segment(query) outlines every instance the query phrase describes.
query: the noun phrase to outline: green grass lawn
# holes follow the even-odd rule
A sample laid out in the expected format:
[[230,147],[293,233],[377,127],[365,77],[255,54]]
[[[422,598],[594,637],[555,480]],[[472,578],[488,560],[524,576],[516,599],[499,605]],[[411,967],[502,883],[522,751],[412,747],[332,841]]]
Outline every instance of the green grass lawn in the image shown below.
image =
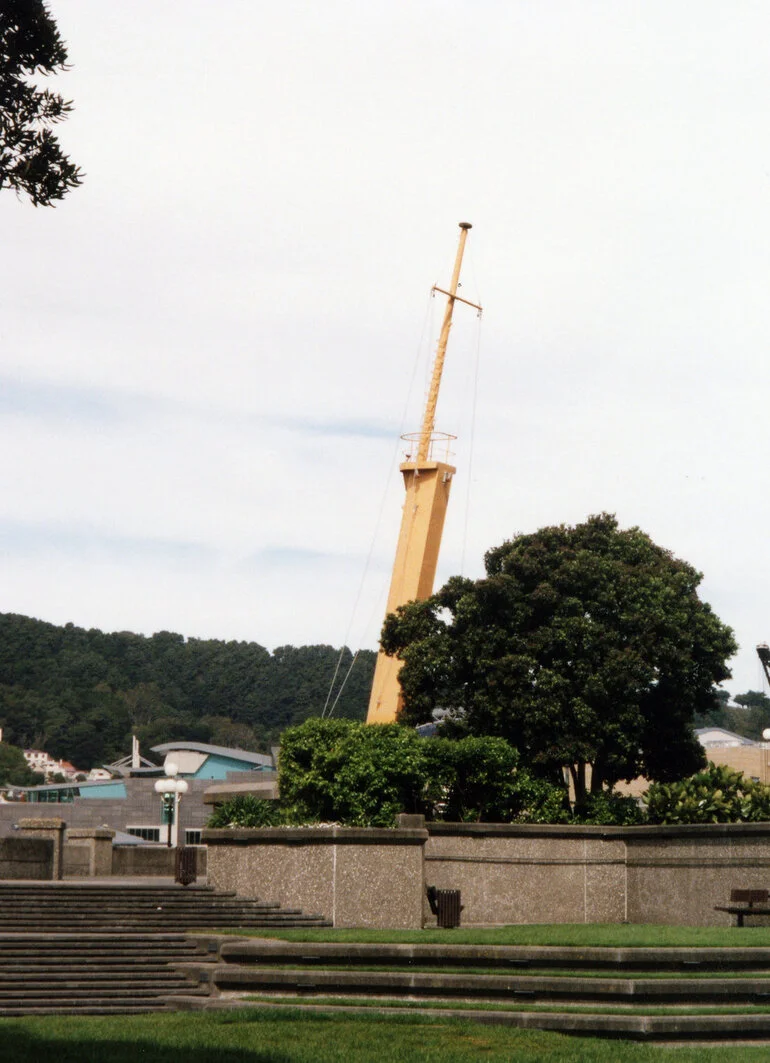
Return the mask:
[[770,927],[700,927],[623,924],[530,924],[488,928],[459,928],[452,930],[387,930],[308,928],[300,929],[232,929],[215,932],[242,937],[278,938],[283,940],[302,942],[437,944],[522,945],[636,947],[742,947],[770,946]]
[[540,1031],[518,1030],[422,1016],[366,1016],[306,1015],[295,1011],[245,1010],[211,1014],[185,1013],[107,1018],[45,1017],[0,1020],[0,1056],[5,1063],[37,1063],[49,1059],[58,1063],[201,1063],[435,1063],[504,1063],[691,1063],[767,1063],[768,1047],[760,1046],[671,1047],[572,1037]]

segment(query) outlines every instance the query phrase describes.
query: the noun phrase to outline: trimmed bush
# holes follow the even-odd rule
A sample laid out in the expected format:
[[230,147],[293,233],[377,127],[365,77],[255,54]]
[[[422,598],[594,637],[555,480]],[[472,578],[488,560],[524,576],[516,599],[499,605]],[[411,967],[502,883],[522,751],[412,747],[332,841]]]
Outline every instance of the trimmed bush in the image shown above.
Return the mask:
[[728,766],[709,763],[706,769],[680,781],[666,784],[653,782],[644,798],[650,823],[661,824],[720,823],[770,821],[770,787],[754,781]]

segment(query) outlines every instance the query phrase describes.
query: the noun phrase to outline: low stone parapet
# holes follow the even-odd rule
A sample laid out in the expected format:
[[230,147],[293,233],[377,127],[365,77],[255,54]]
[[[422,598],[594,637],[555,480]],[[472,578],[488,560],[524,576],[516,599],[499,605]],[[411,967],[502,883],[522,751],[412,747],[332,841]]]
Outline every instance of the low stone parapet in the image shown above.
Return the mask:
[[19,836],[24,837],[47,838],[53,842],[53,860],[51,877],[55,880],[60,880],[63,876],[63,858],[64,836],[66,828],[65,821],[57,817],[30,817],[19,819],[17,827]]
[[[174,877],[176,868],[176,849],[172,847],[145,845],[114,845],[112,849],[112,875],[123,877]],[[206,861],[207,853],[205,847],[195,846],[196,872],[199,879],[206,875]]]
[[427,903],[425,886],[461,891],[462,925],[534,923],[651,923],[689,925],[728,925],[731,917],[714,909],[727,903],[732,889],[757,889],[770,887],[770,823],[624,827],[567,825],[429,823],[426,829],[401,816],[402,827],[392,830],[333,827],[203,831],[203,841],[209,845],[209,881],[216,887],[321,913],[336,926],[411,928],[437,925]]
[[53,876],[54,852],[54,842],[51,838],[15,836],[0,838],[0,880],[20,880],[24,879],[41,880],[51,880]]
[[208,847],[208,882],[216,888],[234,890],[241,896],[258,898],[322,915],[338,927],[421,928],[424,887],[423,849],[429,837],[425,828],[399,829],[337,827],[279,828],[204,830],[202,840]]

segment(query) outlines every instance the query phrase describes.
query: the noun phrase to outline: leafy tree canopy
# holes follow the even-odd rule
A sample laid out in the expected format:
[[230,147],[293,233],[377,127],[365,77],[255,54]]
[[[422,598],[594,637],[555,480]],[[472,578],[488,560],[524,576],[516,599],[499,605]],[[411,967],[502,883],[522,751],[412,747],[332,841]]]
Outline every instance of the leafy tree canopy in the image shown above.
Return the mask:
[[72,107],[62,96],[47,89],[40,90],[29,80],[37,74],[49,75],[66,68],[67,52],[56,25],[43,0],[4,0],[0,6],[0,188],[9,187],[28,195],[34,205],[51,205],[83,181],[81,172],[62,151],[51,127],[66,118]]
[[700,573],[659,546],[637,527],[621,531],[613,515],[601,514],[573,527],[562,525],[519,536],[486,553],[486,577],[476,581],[455,576],[431,599],[407,604],[386,619],[381,640],[384,651],[402,658],[403,723],[424,723],[439,708],[447,711],[447,729],[460,733],[503,736],[520,751],[524,766],[555,781],[565,767],[572,773],[578,805],[585,802],[589,764],[593,793],[640,774],[659,781],[679,778],[704,764],[704,756],[692,730],[694,714],[714,707],[714,685],[730,676],[725,663],[737,648],[732,633],[697,596]]
[[734,701],[741,709],[731,709],[729,728],[755,740],[761,740],[764,730],[770,727],[770,698],[763,692],[749,691],[744,694],[735,695]]

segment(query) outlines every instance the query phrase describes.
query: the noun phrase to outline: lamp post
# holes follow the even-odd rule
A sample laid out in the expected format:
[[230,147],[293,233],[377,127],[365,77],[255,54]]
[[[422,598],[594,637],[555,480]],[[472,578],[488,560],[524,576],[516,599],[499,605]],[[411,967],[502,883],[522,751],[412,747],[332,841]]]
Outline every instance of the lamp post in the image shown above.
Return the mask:
[[166,777],[157,780],[154,785],[155,792],[161,796],[164,817],[168,825],[167,846],[172,847],[172,826],[173,828],[173,846],[178,846],[178,831],[179,805],[182,795],[188,792],[188,784],[186,780],[177,778],[179,767],[173,762],[167,761],[164,768]]
[[763,756],[763,776],[762,780],[766,785],[768,782],[768,749],[770,741],[770,728],[765,728],[762,733],[763,743],[762,742]]

